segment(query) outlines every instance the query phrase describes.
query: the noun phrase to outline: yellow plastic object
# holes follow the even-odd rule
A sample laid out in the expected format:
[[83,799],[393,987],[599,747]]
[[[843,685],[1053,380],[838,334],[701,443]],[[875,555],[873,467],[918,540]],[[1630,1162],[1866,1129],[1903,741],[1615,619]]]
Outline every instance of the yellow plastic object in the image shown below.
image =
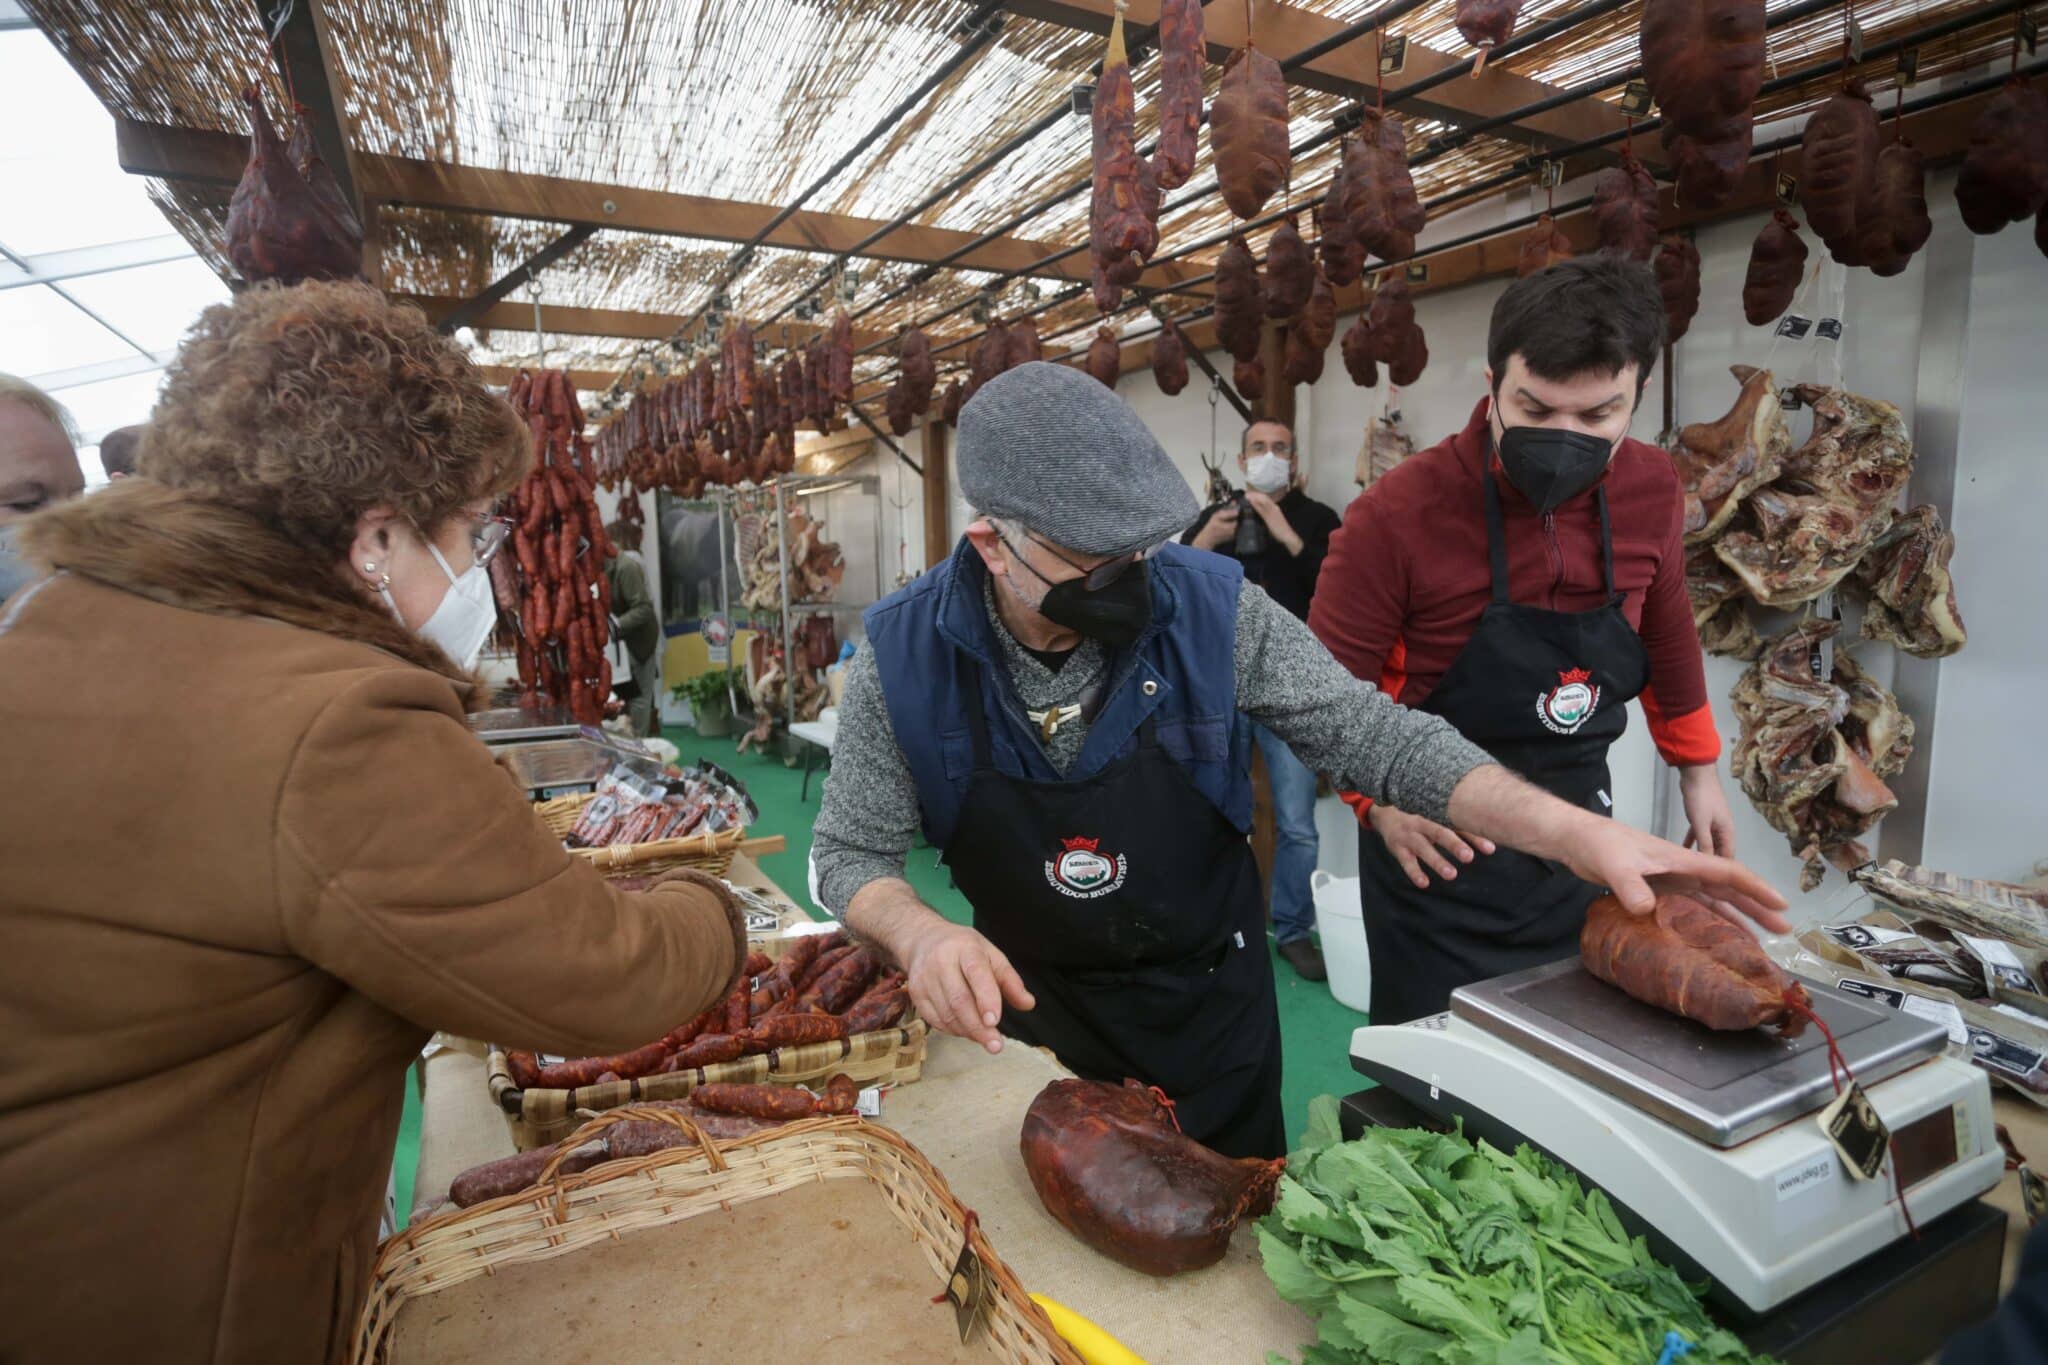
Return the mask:
[[1048,1316],[1058,1334],[1071,1345],[1087,1365],[1146,1365],[1143,1360],[1093,1322],[1061,1304],[1041,1294],[1034,1293],[1029,1296]]

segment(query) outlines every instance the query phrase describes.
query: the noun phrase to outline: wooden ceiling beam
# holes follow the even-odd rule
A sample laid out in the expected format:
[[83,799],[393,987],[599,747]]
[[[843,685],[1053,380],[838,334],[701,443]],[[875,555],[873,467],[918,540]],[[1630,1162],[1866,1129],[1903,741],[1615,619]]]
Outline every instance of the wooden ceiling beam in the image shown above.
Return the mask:
[[[745,243],[779,211],[773,206],[508,171],[459,166],[363,152],[357,156],[360,191],[365,201],[646,233],[715,242]],[[248,153],[247,139],[239,134],[174,127],[116,118],[118,164],[131,173],[230,189],[240,178]],[[994,272],[1017,271],[1047,279],[1078,282],[1089,277],[1085,252],[1037,269],[1031,268],[1064,245],[1003,236],[951,262],[955,268]],[[767,237],[766,246],[835,253],[848,251],[884,225],[882,220],[805,210],[794,214]],[[978,234],[930,226],[903,225],[860,251],[862,257],[921,264],[938,261],[975,239]],[[1199,267],[1177,262],[1149,269],[1143,282],[1162,289],[1204,272]]]
[[[1800,177],[1803,165],[1799,147],[1750,162],[1741,181],[1725,202],[1708,212],[1678,205],[1672,184],[1659,184],[1663,228],[1691,227],[1767,210],[1777,204],[1776,175],[1781,171]],[[1428,265],[1427,282],[1409,285],[1412,293],[1420,295],[1514,274],[1527,227],[1440,251],[1422,251],[1410,262]],[[1985,94],[1904,116],[1900,131],[1918,148],[1930,166],[1962,156],[1968,144],[1970,128],[1991,96]],[[1597,245],[1590,208],[1559,215],[1557,223],[1581,253]],[[1207,352],[1220,350],[1213,319],[1205,318],[1180,328],[1187,344]],[[1124,374],[1146,369],[1151,365],[1152,341],[1147,339],[1123,346],[1120,365]],[[1337,289],[1339,316],[1351,316],[1362,310],[1365,300],[1361,284]],[[1324,372],[1347,382],[1334,366]],[[1057,355],[1063,346],[1053,343],[1047,349]],[[1886,136],[1892,136],[1892,123],[1887,119]]]
[[[1477,76],[1451,79],[1418,97],[1402,101],[1399,108],[1457,124],[1496,117],[1559,94],[1561,89],[1490,65]],[[1494,131],[1493,136],[1540,145],[1574,143],[1624,129],[1625,119],[1616,108],[1594,97],[1528,116]],[[1283,0],[1259,0],[1253,33],[1259,49],[1281,60],[1311,47],[1349,25]],[[1378,47],[1370,33],[1286,73],[1290,84],[1351,97],[1374,88]],[[1116,0],[1009,0],[1005,7],[1016,14],[1083,31],[1106,34]],[[1212,3],[1205,9],[1205,36],[1211,61],[1220,64],[1246,41],[1244,6]],[[1427,77],[1465,60],[1465,56],[1424,47],[1410,39],[1403,69],[1385,82],[1390,89]],[[1131,0],[1126,13],[1126,24],[1151,25],[1158,23],[1160,0]],[[1647,137],[1635,149],[1644,164],[1660,164],[1658,146]]]
[[[540,328],[548,334],[656,341],[668,339],[690,321],[686,314],[542,304]],[[493,304],[468,323],[474,328],[530,332],[534,326],[534,309],[530,303],[509,300]],[[393,295],[393,299],[415,305],[437,324],[465,301],[451,296]],[[779,345],[786,333],[791,342],[803,343],[826,330],[815,324],[794,321],[776,324],[756,334]],[[854,327],[854,347],[892,340],[894,332]],[[685,341],[703,331],[701,321]]]

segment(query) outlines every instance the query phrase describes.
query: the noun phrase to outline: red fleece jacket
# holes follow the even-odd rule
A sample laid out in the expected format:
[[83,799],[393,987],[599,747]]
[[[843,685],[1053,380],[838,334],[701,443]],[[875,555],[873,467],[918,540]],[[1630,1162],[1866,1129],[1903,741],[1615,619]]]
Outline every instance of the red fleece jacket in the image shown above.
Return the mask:
[[[1308,616],[1311,629],[1348,669],[1410,706],[1423,702],[1463,648],[1491,596],[1481,474],[1489,463],[1488,400],[1482,399],[1462,432],[1401,462],[1349,505],[1332,540]],[[1702,654],[1684,583],[1681,486],[1667,452],[1631,438],[1620,443],[1604,476],[1612,529],[1616,586],[1624,595],[1624,615],[1642,636],[1649,658],[1649,682],[1642,699],[1653,739],[1665,760],[1677,766],[1714,763],[1722,747],[1707,703]],[[1595,609],[1604,602],[1597,503],[1589,490],[1544,517],[1503,478],[1500,483],[1512,600],[1567,612]]]

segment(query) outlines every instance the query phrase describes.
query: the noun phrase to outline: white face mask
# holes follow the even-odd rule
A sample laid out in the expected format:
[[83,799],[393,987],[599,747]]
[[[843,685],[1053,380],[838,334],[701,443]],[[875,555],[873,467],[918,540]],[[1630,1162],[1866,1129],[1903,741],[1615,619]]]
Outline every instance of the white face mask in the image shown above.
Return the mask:
[[1287,488],[1292,481],[1292,470],[1288,459],[1269,453],[1253,455],[1248,461],[1246,474],[1248,483],[1253,489],[1269,495],[1276,494]]
[[[487,567],[476,563],[459,576],[454,573],[436,545],[430,539],[422,538],[433,557],[451,583],[438,606],[416,633],[438,646],[464,670],[473,667],[497,622],[497,609]],[[378,588],[394,615],[404,622],[387,587]]]

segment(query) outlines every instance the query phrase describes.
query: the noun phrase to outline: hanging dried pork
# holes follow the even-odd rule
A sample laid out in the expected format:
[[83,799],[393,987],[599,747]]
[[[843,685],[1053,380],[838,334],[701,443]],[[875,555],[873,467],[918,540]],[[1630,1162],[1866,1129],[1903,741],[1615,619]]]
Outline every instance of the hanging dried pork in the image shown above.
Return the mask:
[[1028,317],[1022,317],[1010,323],[1007,330],[1006,356],[1006,368],[1014,368],[1018,365],[1043,360],[1043,348],[1036,321]]
[[1860,631],[1867,638],[1886,641],[1917,657],[1928,659],[1948,657],[1968,642],[1948,567],[1956,545],[1953,533],[1945,530],[1937,508],[1921,503],[1898,517],[1889,529],[1874,541],[1843,585],[1865,605]]
[[1964,224],[1974,233],[1991,234],[2048,208],[2048,96],[2037,82],[2017,78],[2010,80],[1986,106],[1972,125],[1968,147],[1955,187]]
[[1315,279],[1308,303],[1304,307],[1295,325],[1307,342],[1319,351],[1326,349],[1335,337],[1337,306],[1334,290],[1328,280],[1318,275]]
[[1345,333],[1341,343],[1341,353],[1347,372],[1354,383],[1362,387],[1374,387],[1378,384],[1377,345],[1364,315],[1360,315]]
[[1803,177],[1800,194],[1808,225],[1837,261],[1845,265],[1863,264],[1858,244],[1861,224],[1875,212],[1876,175],[1880,140],[1879,119],[1862,85],[1853,82],[1830,98],[1809,118],[1802,137]]
[[1700,297],[1700,254],[1691,240],[1673,232],[1662,237],[1662,247],[1653,263],[1667,318],[1667,343],[1675,343],[1685,335],[1698,309]]
[[1306,304],[1313,287],[1316,275],[1314,260],[1298,229],[1294,215],[1284,219],[1268,239],[1266,265],[1263,282],[1264,310],[1267,317],[1277,319],[1292,318]]
[[1151,164],[1158,189],[1175,190],[1189,180],[1196,162],[1204,89],[1205,58],[1203,0],[1163,0],[1156,34],[1161,56],[1159,137]]
[[968,382],[970,395],[1005,371],[1009,363],[1008,328],[998,319],[991,322],[973,351]]
[[1656,183],[1650,174],[1634,156],[1625,152],[1620,163],[1602,172],[1594,186],[1593,217],[1600,250],[1634,260],[1648,262],[1657,243],[1660,216]]
[[928,338],[921,329],[911,328],[902,335],[898,343],[899,369],[910,411],[915,415],[921,415],[928,410],[937,385],[937,375]]
[[1210,140],[1219,186],[1228,207],[1239,219],[1254,219],[1285,182],[1291,169],[1286,82],[1276,61],[1249,44],[1231,55],[1224,67],[1220,87],[1210,109]]
[[1933,230],[1925,195],[1924,160],[1915,146],[1901,135],[1884,147],[1878,156],[1873,190],[1874,209],[1858,225],[1858,255],[1876,275],[1887,277],[1903,273],[1912,255],[1925,245]]
[[1683,490],[1683,538],[1688,545],[1709,541],[1726,527],[1749,495],[1778,476],[1791,442],[1772,372],[1739,364],[1730,368],[1741,389],[1729,412],[1712,422],[1690,424],[1680,429],[1669,450]]
[[1754,102],[1762,82],[1765,51],[1765,0],[1646,0],[1639,34],[1644,79],[1662,112],[1664,146],[1677,176],[1682,200],[1693,208],[1710,209],[1724,201],[1743,175],[1752,145]]
[[1426,217],[1415,190],[1407,161],[1406,132],[1399,117],[1389,112],[1366,108],[1360,128],[1348,147],[1343,171],[1347,198],[1346,213],[1356,237],[1367,251],[1385,261],[1401,260],[1413,254],[1415,237],[1425,226]]
[[1120,374],[1121,350],[1118,333],[1107,325],[1099,327],[1087,353],[1085,364],[1087,372],[1105,386],[1114,389]]
[[1249,359],[1237,360],[1233,367],[1233,384],[1242,397],[1251,401],[1259,401],[1264,397],[1266,381],[1264,366],[1261,360],[1255,356]]
[[1090,246],[1095,303],[1102,312],[1112,312],[1121,301],[1121,286],[1134,282],[1157,241],[1156,221],[1146,211],[1135,144],[1134,94],[1120,13],[1112,22],[1106,56],[1091,110],[1093,177],[1090,220]]
[[1298,323],[1289,327],[1283,349],[1283,377],[1288,385],[1312,385],[1320,379],[1325,363],[1325,351],[1306,336],[1301,325]]
[[942,420],[949,424],[957,424],[966,394],[966,387],[963,381],[957,378],[949,386],[943,398],[941,414]]
[[1250,360],[1258,354],[1264,313],[1257,261],[1241,234],[1233,234],[1218,260],[1215,272],[1216,303],[1215,312],[1217,335],[1225,350],[1240,362]]
[[1344,208],[1346,193],[1342,159],[1324,199],[1314,210],[1314,220],[1318,235],[1318,253],[1323,275],[1334,285],[1343,286],[1356,283],[1363,271],[1366,253],[1358,239]]
[[842,310],[834,318],[827,332],[829,368],[827,392],[834,408],[852,403],[853,397],[853,349],[851,317]]
[[247,281],[273,280],[289,285],[310,279],[346,279],[361,273],[362,227],[339,193],[328,170],[306,142],[307,166],[297,164],[269,121],[260,92],[252,86],[243,94],[251,112],[251,156],[231,199],[226,224],[226,254]]
[[1524,277],[1537,273],[1553,264],[1569,259],[1575,254],[1572,243],[1548,212],[1541,214],[1525,236],[1518,252],[1517,277]]
[[1189,378],[1186,350],[1177,327],[1169,321],[1164,321],[1161,331],[1152,346],[1152,368],[1159,389],[1170,397],[1184,390]]
[[1396,334],[1396,342],[1387,360],[1389,381],[1397,387],[1407,387],[1417,382],[1427,365],[1428,355],[1425,335],[1420,325],[1412,321]]
[[1482,49],[1490,49],[1505,43],[1511,35],[1523,0],[1458,0],[1455,15],[1455,24],[1461,36],[1469,43]]
[[1752,325],[1763,326],[1780,317],[1793,303],[1809,255],[1808,248],[1798,232],[1798,224],[1782,206],[1774,210],[1771,219],[1762,227],[1752,247],[1743,293],[1745,319]]

